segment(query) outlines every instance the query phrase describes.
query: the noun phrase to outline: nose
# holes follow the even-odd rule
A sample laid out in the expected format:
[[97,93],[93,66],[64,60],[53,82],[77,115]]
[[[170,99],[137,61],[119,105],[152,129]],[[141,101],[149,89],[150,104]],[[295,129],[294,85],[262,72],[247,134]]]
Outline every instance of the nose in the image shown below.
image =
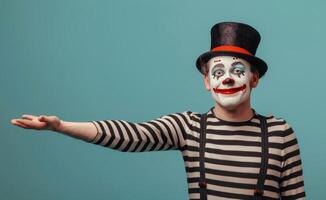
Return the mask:
[[221,82],[223,83],[221,84],[226,85],[232,85],[236,82],[231,78],[227,78]]

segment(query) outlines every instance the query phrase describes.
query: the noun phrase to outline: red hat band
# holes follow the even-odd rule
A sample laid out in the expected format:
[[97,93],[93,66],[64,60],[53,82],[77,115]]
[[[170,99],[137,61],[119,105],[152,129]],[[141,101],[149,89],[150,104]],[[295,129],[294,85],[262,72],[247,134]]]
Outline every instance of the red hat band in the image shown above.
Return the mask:
[[243,48],[236,46],[220,46],[216,47],[210,50],[213,51],[229,51],[233,52],[240,53],[248,55],[253,56],[249,51]]

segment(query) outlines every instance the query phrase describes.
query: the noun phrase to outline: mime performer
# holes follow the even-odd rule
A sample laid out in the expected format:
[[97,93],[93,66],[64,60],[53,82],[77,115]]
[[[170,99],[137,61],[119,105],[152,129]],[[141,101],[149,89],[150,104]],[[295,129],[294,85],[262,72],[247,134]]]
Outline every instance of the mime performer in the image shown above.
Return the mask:
[[135,152],[170,150],[181,150],[183,157],[187,176],[189,199],[214,200],[247,200],[252,199],[263,200],[305,200],[305,194],[302,164],[299,145],[294,131],[284,119],[277,117],[260,115],[251,105],[251,91],[258,85],[260,78],[264,76],[268,68],[266,63],[255,55],[260,39],[260,33],[251,26],[243,23],[233,22],[222,22],[214,25],[211,29],[211,49],[199,56],[196,62],[196,67],[202,75],[206,90],[211,92],[215,105],[205,113],[201,113],[190,111],[171,113],[146,122],[136,123],[120,120],[103,120],[83,122],[74,122],[64,121],[55,116],[42,115],[38,116],[24,114],[20,119],[12,119],[11,123],[26,129],[49,130],[61,133],[94,144],[122,151]]

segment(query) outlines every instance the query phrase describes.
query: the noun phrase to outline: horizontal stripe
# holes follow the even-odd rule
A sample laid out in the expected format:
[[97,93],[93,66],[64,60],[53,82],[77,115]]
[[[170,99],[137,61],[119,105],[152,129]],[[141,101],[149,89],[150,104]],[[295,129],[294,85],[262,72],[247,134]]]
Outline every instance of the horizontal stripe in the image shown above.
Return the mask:
[[[218,119],[211,109],[207,115],[207,124],[204,162],[205,160],[206,177],[208,185],[207,189],[208,200],[220,199],[252,199],[253,191],[256,185],[260,168],[261,158],[261,132],[259,119],[256,115],[248,121],[240,122],[229,122]],[[145,122],[135,123],[122,120],[108,120],[90,121],[96,126],[97,134],[90,143],[103,146],[121,151],[138,152],[172,150],[176,149],[182,152],[185,168],[187,175],[189,199],[200,199],[199,190],[199,154],[200,114],[195,112],[187,111],[162,116],[156,119]],[[294,131],[284,119],[268,115],[267,120],[269,144],[267,171],[264,188],[264,199],[305,199],[304,183],[301,157],[299,144]]]

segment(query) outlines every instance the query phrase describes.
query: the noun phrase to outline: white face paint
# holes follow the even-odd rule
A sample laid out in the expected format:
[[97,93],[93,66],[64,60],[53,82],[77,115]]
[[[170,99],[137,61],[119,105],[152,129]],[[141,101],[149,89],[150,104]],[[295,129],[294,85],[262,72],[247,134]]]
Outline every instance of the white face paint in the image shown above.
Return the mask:
[[250,69],[250,63],[243,59],[235,57],[229,56],[217,56],[209,60],[207,64],[209,70],[208,75],[210,88],[212,95],[216,102],[227,109],[233,109],[235,108],[249,98],[250,94],[250,81],[253,75]]

